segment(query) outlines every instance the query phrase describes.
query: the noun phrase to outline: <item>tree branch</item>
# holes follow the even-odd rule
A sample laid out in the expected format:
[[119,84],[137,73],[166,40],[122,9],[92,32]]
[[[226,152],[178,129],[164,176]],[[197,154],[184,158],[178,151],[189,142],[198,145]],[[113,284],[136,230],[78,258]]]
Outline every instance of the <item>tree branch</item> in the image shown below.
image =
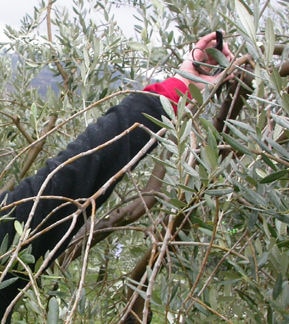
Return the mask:
[[[242,108],[244,103],[244,99],[246,99],[250,93],[252,93],[251,87],[253,79],[253,75],[250,73],[241,72],[241,78],[242,82],[248,86],[247,88],[243,87],[242,86],[237,79],[230,85],[228,93],[217,115],[214,120],[214,125],[218,132],[222,132],[224,129],[224,123],[226,119],[236,119]],[[248,65],[246,69],[250,69]],[[225,130],[226,133],[229,130]]]

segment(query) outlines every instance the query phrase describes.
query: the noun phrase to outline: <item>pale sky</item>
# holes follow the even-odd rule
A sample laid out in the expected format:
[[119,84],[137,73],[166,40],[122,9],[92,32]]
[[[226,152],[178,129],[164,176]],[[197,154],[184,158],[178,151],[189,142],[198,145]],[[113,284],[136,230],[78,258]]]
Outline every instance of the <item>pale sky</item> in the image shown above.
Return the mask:
[[2,4],[0,12],[0,24],[3,25],[7,24],[12,25],[16,25],[25,14],[27,12],[28,12],[32,13],[33,7],[38,4],[38,0],[2,0]]
[[[9,25],[15,27],[19,26],[20,20],[24,17],[26,13],[33,15],[33,9],[36,5],[38,8],[39,0],[1,0],[2,4],[0,12],[0,41],[4,39],[3,33],[3,29],[5,25]],[[115,12],[116,17],[121,28],[122,28],[131,34],[133,33],[132,18],[132,13],[130,9],[131,8],[119,6]],[[72,4],[72,0],[57,0],[55,5],[60,6],[68,7]]]

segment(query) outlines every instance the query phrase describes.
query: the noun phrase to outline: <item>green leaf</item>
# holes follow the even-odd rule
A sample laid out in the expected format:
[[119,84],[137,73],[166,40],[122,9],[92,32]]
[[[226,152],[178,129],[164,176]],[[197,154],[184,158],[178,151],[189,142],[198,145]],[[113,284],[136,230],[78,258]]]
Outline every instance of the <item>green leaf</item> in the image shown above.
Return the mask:
[[173,29],[168,35],[168,43],[172,43],[170,42],[172,41],[174,37],[174,34]]
[[251,133],[255,131],[254,130],[250,124],[236,120],[230,119],[224,122],[226,122],[226,123],[235,125],[239,128],[241,128]]
[[88,70],[89,70],[90,64],[90,58],[88,52],[86,48],[83,49],[83,54],[85,69]]
[[192,97],[192,98],[196,100],[199,105],[202,105],[203,103],[203,96],[201,91],[200,90],[195,84],[191,83],[189,85],[189,90]]
[[252,99],[259,101],[261,103],[266,104],[272,106],[280,107],[280,104],[275,102],[270,101],[272,100],[267,100],[263,98],[258,97],[253,95],[248,96]]
[[273,24],[272,20],[269,18],[268,17],[266,21],[265,32],[265,41],[266,39],[265,46],[265,50],[266,58],[267,62],[271,62],[275,45],[275,36]]
[[151,2],[155,8],[156,8],[158,12],[162,12],[164,7],[164,5],[162,1],[156,0],[151,0]]
[[175,198],[171,199],[170,199],[169,203],[175,207],[179,209],[186,207],[186,203],[184,203],[184,202],[177,199],[173,199]]
[[54,324],[58,323],[59,317],[59,306],[56,297],[52,297],[49,301],[48,306],[47,320],[47,324]]
[[271,113],[271,116],[273,120],[281,126],[284,127],[284,128],[289,130],[289,121],[287,117],[281,116]]
[[286,213],[274,213],[275,211],[274,209],[271,214],[274,218],[275,217],[281,222],[285,223],[289,225],[289,215]]
[[261,156],[264,162],[274,170],[276,171],[277,169],[275,165],[272,160],[269,159],[266,155],[262,153]]
[[241,23],[243,27],[243,32],[248,35],[252,41],[256,42],[256,36],[255,27],[254,18],[252,15],[243,4],[241,1],[237,0],[235,0],[235,3],[236,11],[239,17]]
[[143,115],[150,120],[155,124],[161,127],[161,128],[172,129],[172,124],[169,124],[165,122],[163,122],[158,119],[154,117],[144,113]]
[[253,140],[259,145],[262,150],[270,154],[272,153],[272,148],[266,145],[267,143],[260,139],[257,135],[253,134],[251,134],[252,140]]
[[226,188],[224,189],[210,189],[206,190],[206,194],[210,195],[211,196],[224,196],[232,193],[233,191],[233,189],[231,188]]
[[206,167],[207,170],[211,170],[209,171],[211,172],[217,168],[218,164],[218,158],[214,149],[214,148],[208,145],[207,145],[201,148],[201,156],[203,163]]
[[200,117],[199,122],[200,120],[201,125],[204,127],[207,132],[209,132],[209,131],[213,133],[214,137],[217,139],[221,139],[220,133],[218,132],[211,121],[212,120],[210,120]]
[[37,120],[37,107],[35,103],[32,103],[31,108],[31,114],[34,120]]
[[274,300],[279,296],[282,291],[282,282],[283,282],[282,278],[282,274],[280,273],[279,273],[276,280],[274,287],[273,286],[272,296]]
[[279,237],[287,237],[287,226],[288,228],[287,224],[282,222],[277,219],[275,221],[276,230],[278,234]]
[[159,135],[154,134],[154,135],[161,144],[170,152],[174,154],[178,155],[178,148],[176,144],[171,140],[167,138],[158,136]]
[[178,153],[178,148],[176,144],[171,141],[167,140],[160,140],[161,144],[170,152],[174,154],[178,155],[179,151]]
[[270,75],[270,78],[275,87],[275,88],[279,95],[282,90],[282,80],[278,71],[274,68],[272,68],[272,71]]
[[248,200],[248,201],[252,203],[253,206],[266,206],[266,200],[263,195],[260,194],[254,190],[250,189],[248,186],[244,186],[242,189],[243,193],[243,197]]
[[206,50],[207,54],[216,60],[219,65],[225,68],[229,66],[230,62],[229,61],[226,57],[222,52],[215,48],[207,48]]
[[249,139],[248,138],[245,134],[241,132],[238,128],[234,126],[230,123],[226,121],[225,122],[225,123],[234,135],[235,135],[240,139],[241,139],[246,142],[248,142]]
[[282,171],[278,171],[271,174],[263,178],[263,179],[259,182],[263,184],[267,183],[270,183],[275,181],[283,177],[288,176],[288,170],[280,170]]
[[18,220],[15,220],[14,223],[14,227],[18,235],[21,236],[23,232],[23,228],[21,224]]
[[[132,290],[136,292],[144,299],[146,298],[146,292],[145,294],[144,290],[138,288],[139,284],[139,282],[134,280],[130,278],[126,278],[131,282],[126,282],[126,285]],[[148,268],[147,269],[148,271]]]
[[171,103],[168,98],[162,95],[160,97],[160,101],[162,105],[164,110],[170,119],[173,120],[175,119],[175,115],[173,107]]
[[280,155],[282,155],[287,159],[289,160],[289,152],[282,146],[276,142],[271,139],[270,137],[266,137],[266,140],[270,146],[271,145]]
[[8,248],[8,232],[4,237],[1,243],[0,250],[0,256],[7,252]]
[[215,154],[215,158],[218,159],[219,154],[218,154],[219,152],[218,151],[216,137],[214,136],[215,134],[213,130],[212,129],[208,129],[208,136],[207,140],[208,144],[214,153]]
[[81,292],[81,299],[80,297],[79,305],[78,310],[79,308],[79,313],[83,315],[85,314],[86,298],[86,290],[83,288]]
[[177,293],[181,285],[180,281],[179,281],[172,287],[172,291],[171,293],[169,302],[170,302],[171,304],[174,299],[176,296],[177,301],[178,300]]
[[282,106],[287,113],[289,113],[289,94],[287,93],[283,93],[281,97],[282,102]]
[[129,41],[131,42],[128,42],[128,45],[132,50],[139,51],[143,52],[148,53],[148,51],[147,47],[143,44],[138,42],[133,41]]
[[198,179],[199,177],[199,173],[187,163],[185,162],[184,161],[182,165],[187,172],[190,176],[195,178]]
[[167,168],[170,168],[174,170],[176,169],[176,164],[168,160],[162,160],[158,158],[154,157],[153,156],[154,161],[158,161],[156,162],[162,165]]
[[274,313],[271,306],[270,307],[270,303],[268,306],[267,317],[267,323],[275,323],[274,317]]
[[35,263],[35,259],[33,255],[28,253],[24,253],[19,256],[22,261],[26,264],[33,264]]
[[191,73],[181,70],[175,69],[175,72],[180,75],[191,81],[205,84],[211,84],[210,82],[206,81],[203,79],[198,77]]
[[183,123],[181,127],[181,129],[179,133],[180,140],[180,143],[187,142],[188,139],[190,135],[192,128],[192,119],[187,120],[189,121]]
[[238,151],[243,154],[246,154],[251,155],[251,154],[250,150],[246,147],[242,145],[237,141],[229,135],[227,134],[223,134],[223,137],[226,143],[228,143],[234,150]]
[[184,115],[187,111],[186,107],[187,103],[187,95],[182,95],[184,94],[177,90],[176,90],[180,97],[180,98],[177,105],[177,117],[178,121],[183,120],[184,116]]
[[19,279],[17,278],[19,277],[14,277],[9,279],[8,279],[1,282],[0,283],[0,290],[3,289],[4,289],[12,284]]
[[239,295],[250,307],[255,308],[257,305],[254,299],[250,298],[252,297],[250,296],[246,293],[245,293],[242,291],[238,289],[236,289],[236,290]]

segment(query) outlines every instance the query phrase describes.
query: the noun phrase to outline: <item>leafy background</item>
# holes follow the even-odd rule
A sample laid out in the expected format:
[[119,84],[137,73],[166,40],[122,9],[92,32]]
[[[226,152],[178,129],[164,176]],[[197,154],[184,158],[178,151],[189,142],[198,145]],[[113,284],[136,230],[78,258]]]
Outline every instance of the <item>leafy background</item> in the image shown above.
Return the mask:
[[[226,39],[237,58],[236,65],[226,67],[235,71],[234,87],[224,86],[220,90],[209,86],[201,93],[195,88],[190,89],[195,99],[188,107],[184,97],[178,104],[178,116],[160,121],[167,134],[159,139],[160,146],[120,183],[107,203],[97,211],[93,239],[88,253],[86,240],[76,243],[37,280],[18,303],[13,316],[13,323],[47,322],[52,323],[119,323],[121,317],[132,309],[145,324],[153,311],[153,323],[208,323],[224,321],[230,323],[289,323],[288,274],[289,254],[288,226],[289,222],[288,179],[289,154],[288,150],[289,110],[288,87],[288,1],[181,1],[118,1],[74,0],[72,10],[59,8],[56,1],[43,1],[22,19],[20,29],[6,27],[7,42],[2,44],[0,92],[0,165],[2,190],[11,189],[24,177],[32,174],[44,164],[46,159],[62,149],[92,122],[131,91],[172,75],[194,43],[201,35],[218,29],[226,31]],[[135,37],[125,35],[116,23],[112,8],[125,5],[135,12]],[[31,257],[28,250],[22,252],[23,270],[28,271]],[[115,210],[121,210],[124,218],[105,225],[106,215],[115,221]],[[125,219],[129,211],[136,214],[134,219]],[[170,104],[163,99],[164,108],[170,113]],[[3,242],[0,248],[2,254],[8,249]],[[70,254],[73,248],[77,251],[77,259]],[[133,297],[137,297],[138,310],[133,304]],[[21,233],[21,224],[16,224],[17,231]],[[38,260],[35,276],[42,261]]]

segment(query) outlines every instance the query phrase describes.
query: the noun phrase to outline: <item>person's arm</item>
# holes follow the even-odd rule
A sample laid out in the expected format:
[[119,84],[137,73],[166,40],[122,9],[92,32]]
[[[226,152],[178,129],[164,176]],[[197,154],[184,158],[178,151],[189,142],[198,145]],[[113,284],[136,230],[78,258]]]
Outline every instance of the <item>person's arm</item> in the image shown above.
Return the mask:
[[189,95],[188,91],[188,87],[186,83],[182,80],[178,79],[178,77],[177,76],[166,79],[167,80],[163,81],[158,83],[151,84],[144,88],[144,91],[147,91],[157,93],[166,97],[170,99],[174,104],[173,103],[173,108],[176,114],[177,114],[177,104],[180,96],[180,92],[182,94],[187,94]]

